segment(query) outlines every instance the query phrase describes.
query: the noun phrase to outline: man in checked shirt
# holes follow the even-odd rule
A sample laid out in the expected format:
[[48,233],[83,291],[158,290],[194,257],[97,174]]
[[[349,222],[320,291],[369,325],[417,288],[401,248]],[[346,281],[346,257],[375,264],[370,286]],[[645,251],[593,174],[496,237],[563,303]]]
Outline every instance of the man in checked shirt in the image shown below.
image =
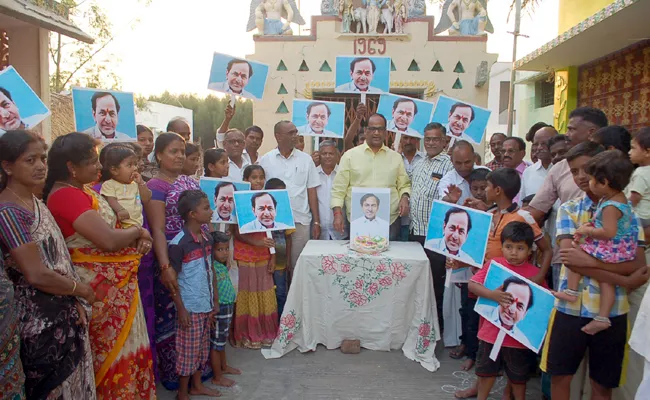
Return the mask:
[[[411,195],[410,224],[410,231],[409,240],[418,242],[422,245],[424,244],[432,206],[439,183],[443,176],[453,168],[450,157],[442,152],[447,144],[445,127],[438,123],[430,123],[424,129],[424,147],[426,151],[426,156],[415,164],[410,173],[412,189]],[[446,271],[445,266],[445,257],[426,249],[425,250],[431,266],[437,304],[440,327],[443,327],[442,312],[443,296]]]

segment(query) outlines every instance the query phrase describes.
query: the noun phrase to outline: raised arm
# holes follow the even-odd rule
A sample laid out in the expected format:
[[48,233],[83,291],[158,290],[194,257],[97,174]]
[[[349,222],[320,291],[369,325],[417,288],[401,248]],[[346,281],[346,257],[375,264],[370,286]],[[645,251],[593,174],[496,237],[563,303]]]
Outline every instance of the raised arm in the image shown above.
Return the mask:
[[363,119],[366,118],[367,108],[365,104],[359,103],[356,109],[355,119],[352,122],[344,137],[344,152],[354,147],[354,139],[358,134],[359,128]]

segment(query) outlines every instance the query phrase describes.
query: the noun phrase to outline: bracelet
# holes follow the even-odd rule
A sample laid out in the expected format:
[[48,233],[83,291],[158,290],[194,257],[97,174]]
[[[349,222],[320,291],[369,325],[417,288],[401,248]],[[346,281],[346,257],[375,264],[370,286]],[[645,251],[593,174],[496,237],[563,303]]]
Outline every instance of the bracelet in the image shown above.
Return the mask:
[[319,226],[321,225],[320,222],[318,222],[314,221],[315,226],[316,225],[320,225]]
[[342,211],[340,209],[338,210],[334,210],[333,213],[335,215],[342,215]]
[[160,271],[162,272],[171,267],[171,265],[169,264],[165,264],[161,266]]
[[75,292],[77,287],[77,282],[75,281],[73,281],[73,288],[71,294],[72,295],[74,295]]

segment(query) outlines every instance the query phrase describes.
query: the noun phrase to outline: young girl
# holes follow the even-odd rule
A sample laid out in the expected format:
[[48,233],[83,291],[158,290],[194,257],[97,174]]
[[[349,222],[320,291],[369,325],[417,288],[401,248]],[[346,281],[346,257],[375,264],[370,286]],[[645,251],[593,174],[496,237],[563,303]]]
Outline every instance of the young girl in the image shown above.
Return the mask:
[[629,184],[626,188],[626,194],[633,206],[635,212],[641,220],[643,227],[647,229],[650,225],[650,128],[646,127],[638,131],[635,135],[631,143],[631,149],[629,153],[632,163],[637,164],[638,168],[633,173]]
[[201,149],[199,145],[193,143],[187,142],[186,144],[185,151],[186,159],[185,157],[184,165],[182,171],[182,175],[186,175],[192,177],[196,175],[198,170],[199,170],[200,164]]
[[229,172],[229,163],[228,157],[224,149],[216,149],[212,148],[214,149],[209,149],[204,152],[203,162],[204,164],[204,176],[214,178],[224,178],[228,176]]
[[140,172],[144,180],[147,181],[153,178],[158,171],[157,163],[150,161],[149,157],[153,151],[154,143],[154,135],[151,129],[143,125],[137,125],[137,142],[142,149],[142,154],[140,155],[142,167]]
[[123,228],[134,226],[143,227],[142,203],[147,204],[151,198],[152,192],[147,187],[141,176],[137,171],[138,159],[131,145],[125,144],[123,145],[115,145],[105,149],[101,177],[102,183],[100,193],[105,197],[121,223]]
[[[264,232],[241,235],[236,229],[234,247],[234,259],[238,262],[239,274],[239,283],[236,306],[234,335],[237,346],[242,346],[253,349],[270,346],[274,341],[278,327],[277,304],[274,287],[273,274],[268,270],[271,257],[269,250],[275,246],[273,239],[267,238]],[[265,174],[263,168],[258,165],[250,165],[244,171],[243,175],[244,181],[251,182],[251,190],[264,190]],[[252,311],[256,311],[255,316]]]
[[[593,223],[584,224],[575,232],[575,239],[586,253],[606,263],[620,263],[632,260],[636,257],[637,241],[637,228],[633,221],[635,217],[623,191],[629,182],[634,167],[624,154],[617,150],[609,150],[594,156],[584,167],[585,173],[589,175],[589,187],[592,193],[601,199],[592,219]],[[582,328],[583,332],[593,335],[608,328],[611,324],[609,318],[616,297],[614,285],[599,282],[601,292],[599,313],[592,321]],[[577,301],[579,295],[578,288],[581,276],[573,271],[567,271],[568,287],[564,292],[556,294],[559,298],[572,302]]]

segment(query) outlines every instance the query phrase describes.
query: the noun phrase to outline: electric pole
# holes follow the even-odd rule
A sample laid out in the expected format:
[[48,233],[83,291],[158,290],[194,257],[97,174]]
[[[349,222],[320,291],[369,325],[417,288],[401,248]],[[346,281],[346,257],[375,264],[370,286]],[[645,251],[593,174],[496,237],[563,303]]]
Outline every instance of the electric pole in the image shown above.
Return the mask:
[[513,51],[510,82],[510,88],[508,106],[507,135],[512,137],[514,122],[514,107],[515,85],[516,76],[515,65],[517,58],[517,44],[520,33],[521,8],[522,2],[521,0],[515,0],[515,25],[513,35]]

